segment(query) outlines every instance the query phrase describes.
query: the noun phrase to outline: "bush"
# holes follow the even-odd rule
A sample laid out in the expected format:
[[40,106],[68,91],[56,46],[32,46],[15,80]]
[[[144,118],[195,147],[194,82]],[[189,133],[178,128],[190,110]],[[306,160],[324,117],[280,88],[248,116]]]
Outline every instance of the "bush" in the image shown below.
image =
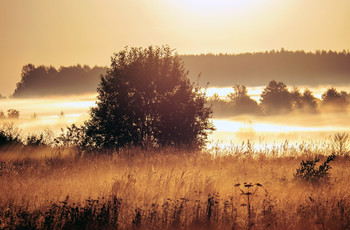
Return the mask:
[[15,145],[22,144],[21,138],[20,135],[20,130],[14,126],[14,123],[5,123],[0,126],[0,147],[10,145]]
[[37,147],[44,146],[46,145],[44,136],[42,133],[38,135],[31,135],[27,136],[26,143],[27,146],[35,146]]
[[333,152],[333,154],[327,157],[326,161],[323,162],[318,168],[317,170],[316,165],[320,160],[319,157],[316,156],[314,160],[309,160],[305,162],[303,159],[301,163],[300,164],[300,168],[296,170],[296,174],[294,174],[295,179],[305,182],[313,184],[316,184],[322,182],[327,182],[329,179],[329,172],[328,172],[331,168],[332,167],[328,164],[335,159],[335,155]]

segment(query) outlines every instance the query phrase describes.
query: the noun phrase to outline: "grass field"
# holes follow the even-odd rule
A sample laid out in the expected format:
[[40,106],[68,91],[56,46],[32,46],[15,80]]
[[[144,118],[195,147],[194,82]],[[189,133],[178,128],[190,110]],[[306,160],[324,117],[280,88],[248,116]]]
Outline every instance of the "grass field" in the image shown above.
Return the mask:
[[169,149],[157,151],[142,151],[138,149],[125,150],[111,155],[94,155],[78,157],[72,149],[58,150],[47,148],[16,148],[3,150],[0,155],[0,229],[147,229],[350,229],[350,223],[350,158],[346,156],[338,156],[330,164],[330,178],[327,182],[309,183],[294,179],[294,175],[302,160],[314,159],[316,155],[320,157],[321,164],[333,150],[327,143],[313,143],[296,146],[282,145],[256,152],[248,145],[237,146],[224,150],[215,149],[211,152],[180,152]]

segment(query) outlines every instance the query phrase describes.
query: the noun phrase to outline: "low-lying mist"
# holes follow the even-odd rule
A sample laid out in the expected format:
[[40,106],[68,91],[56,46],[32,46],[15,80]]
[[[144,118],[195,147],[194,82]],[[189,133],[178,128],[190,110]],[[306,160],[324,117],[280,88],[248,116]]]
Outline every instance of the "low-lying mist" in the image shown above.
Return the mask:
[[0,122],[12,122],[21,129],[22,129],[23,133],[31,133],[40,132],[45,129],[49,129],[56,132],[65,127],[74,123],[78,125],[83,124],[84,121],[88,119],[89,109],[95,105],[96,98],[96,94],[86,94],[82,95],[75,95],[60,97],[46,97],[41,99],[37,98],[17,99],[10,99],[2,100],[0,109],[5,113],[10,109],[15,109],[19,111],[19,119],[1,119]]
[[[249,140],[257,145],[262,145],[278,143],[282,143],[287,139],[292,143],[300,143],[306,140],[323,140],[328,138],[335,133],[348,131],[350,127],[348,119],[349,115],[346,109],[341,112],[327,111],[325,107],[316,113],[306,113],[294,111],[286,114],[272,115],[259,115],[245,114],[235,115],[229,111],[223,111],[214,107],[214,115],[213,120],[216,130],[209,136],[210,145],[215,145],[215,143],[220,143],[227,145]],[[90,94],[61,97],[50,97],[43,99],[10,99],[2,100],[0,109],[5,113],[10,109],[17,109],[20,113],[18,119],[0,119],[1,123],[12,122],[20,129],[23,136],[31,134],[39,133],[45,130],[50,130],[57,134],[63,129],[72,124],[81,125],[89,118],[89,108],[95,106],[96,94]],[[211,89],[212,92],[220,92],[220,89]]]

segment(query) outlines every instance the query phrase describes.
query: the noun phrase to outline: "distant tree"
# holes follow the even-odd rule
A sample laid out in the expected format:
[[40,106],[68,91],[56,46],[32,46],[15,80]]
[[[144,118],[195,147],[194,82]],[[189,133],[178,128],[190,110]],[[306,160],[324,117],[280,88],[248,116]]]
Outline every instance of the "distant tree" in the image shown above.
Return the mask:
[[331,103],[337,101],[341,99],[341,95],[334,87],[330,87],[332,88],[327,89],[327,91],[322,94],[322,97],[323,103]]
[[32,116],[33,121],[34,120],[37,119],[37,114],[34,112]]
[[301,93],[299,89],[295,87],[291,92],[292,105],[292,109],[294,110],[298,110],[302,109],[303,105],[303,98]]
[[289,112],[292,110],[292,96],[287,87],[283,82],[277,82],[273,80],[269,84],[263,91],[261,95],[260,104],[262,107],[263,111],[267,114],[275,114]]
[[32,95],[36,93],[36,90],[38,86],[42,86],[42,84],[48,80],[46,76],[49,71],[52,72],[53,68],[48,69],[47,67],[43,66],[36,67],[32,64],[28,64],[24,66],[23,66],[21,74],[21,81],[16,84],[16,88],[14,92],[13,97],[24,97],[25,95],[30,96],[34,96]]
[[167,146],[197,148],[202,147],[206,140],[208,132],[214,129],[209,119],[212,114],[211,108],[205,106],[207,101],[205,94],[188,79],[188,72],[183,68],[183,63],[177,54],[168,47],[150,47],[145,49],[137,48],[125,49],[115,54],[112,58],[112,62],[105,75],[101,77],[101,81],[98,87],[98,97],[97,106],[91,109],[91,119],[85,124],[87,128],[86,134],[92,146],[100,148],[118,148],[131,145],[144,147],[149,144],[153,146]]
[[18,119],[19,117],[20,112],[18,110],[14,109],[9,109],[7,112],[7,114],[8,118],[13,119]]
[[221,101],[220,97],[218,93],[214,93],[211,97],[210,96],[208,100],[210,101],[208,102],[214,102]]
[[290,85],[304,85],[315,86],[319,84],[325,85],[334,84],[349,84],[350,80],[349,76],[350,72],[350,55],[349,51],[340,53],[325,51],[319,51],[317,53],[306,52],[302,50],[292,51],[282,49],[277,51],[249,53],[218,55],[188,55],[182,56],[186,66],[191,72],[202,72],[200,80],[203,86],[209,81],[212,87],[226,87],[228,82],[232,82],[233,79],[241,84],[252,86],[261,86],[271,79],[271,76],[278,76],[278,80]]
[[248,93],[246,86],[242,85],[235,85],[234,87],[233,85],[234,93],[231,93],[227,96],[229,100],[233,105],[233,109],[235,114],[255,113],[259,113],[259,108],[258,103],[249,96]]
[[50,95],[59,95],[74,94],[94,92],[98,83],[98,77],[101,73],[105,73],[106,69],[102,67],[97,67],[91,68],[88,66],[81,66],[81,65],[65,67],[60,67],[58,70],[51,66],[34,66],[33,64],[29,64],[22,67],[21,80],[17,83],[16,88],[13,94],[13,98],[30,97],[36,97]]
[[6,99],[6,97],[0,94],[0,99]]
[[317,112],[317,99],[313,96],[311,91],[308,89],[306,89],[302,94],[299,89],[295,87],[291,92],[292,104],[292,109],[297,111],[300,112],[310,112],[312,113]]
[[3,111],[0,111],[0,119],[4,119],[5,117],[5,115]]
[[313,112],[311,113],[317,112],[317,100],[316,98],[309,89],[305,89],[303,93],[302,98],[303,105],[302,106],[303,111],[308,112]]
[[216,93],[215,93],[210,97],[208,99],[208,103],[211,107],[214,112],[214,116],[217,117],[224,116],[222,117],[228,116],[232,116],[233,107],[231,103],[229,101],[222,98]]
[[332,87],[322,94],[322,104],[323,108],[332,109],[330,110],[337,111],[343,111],[347,109],[348,103],[345,96],[340,93],[333,87]]
[[342,91],[340,92],[341,96],[341,97],[345,98],[348,104],[350,104],[350,93],[345,92],[347,91]]
[[246,100],[244,99],[249,98],[248,94],[248,91],[246,87],[247,86],[241,85],[234,85],[232,88],[234,89],[234,93],[231,93],[227,95],[228,99],[232,101],[233,101]]

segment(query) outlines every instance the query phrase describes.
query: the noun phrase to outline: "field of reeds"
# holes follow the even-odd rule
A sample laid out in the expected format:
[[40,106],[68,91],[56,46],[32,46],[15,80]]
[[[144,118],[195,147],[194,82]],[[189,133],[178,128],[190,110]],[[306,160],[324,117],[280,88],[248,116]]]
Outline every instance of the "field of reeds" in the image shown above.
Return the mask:
[[[183,229],[350,229],[350,159],[346,153],[337,153],[333,145],[325,143],[306,143],[294,146],[288,144],[257,150],[249,142],[225,149],[215,149],[199,152],[177,151],[170,149],[143,151],[139,149],[127,149],[111,154],[92,154],[80,156],[72,149],[56,149],[45,147],[17,147],[3,149],[0,154],[0,229]],[[322,180],[312,181],[296,177],[297,169],[300,169],[302,161],[311,160],[317,170],[332,152],[336,154],[335,159],[329,162],[326,174],[320,176]],[[319,162],[313,160],[318,156]]]

